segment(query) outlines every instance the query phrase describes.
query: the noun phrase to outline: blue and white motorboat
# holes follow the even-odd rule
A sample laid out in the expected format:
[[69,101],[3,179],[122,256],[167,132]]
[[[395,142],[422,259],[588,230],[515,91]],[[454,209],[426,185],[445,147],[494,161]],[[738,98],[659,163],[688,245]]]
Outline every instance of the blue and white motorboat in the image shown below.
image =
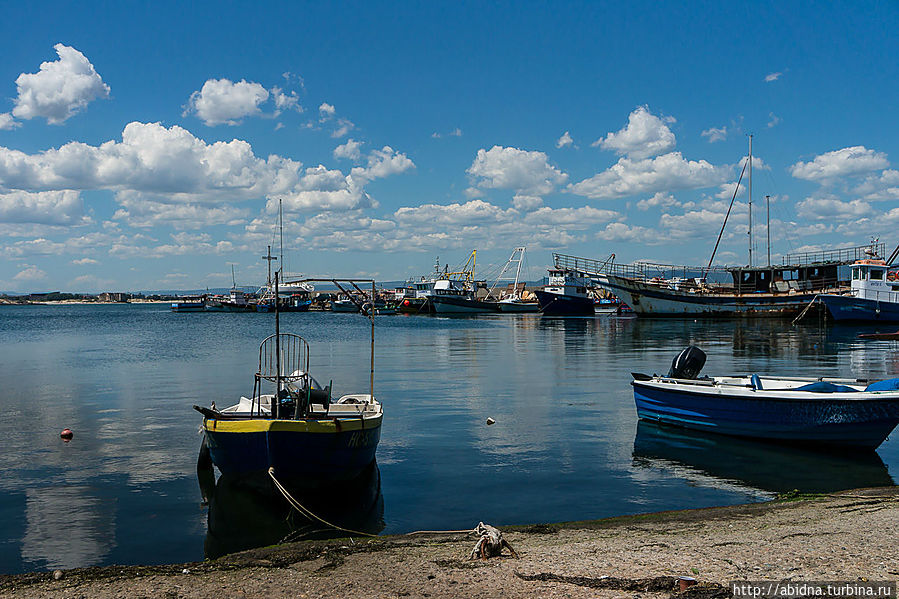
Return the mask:
[[835,321],[874,322],[899,322],[899,268],[893,268],[885,261],[875,257],[856,261],[852,266],[850,292],[843,294],[821,294],[819,298]]
[[824,446],[844,446],[867,449],[877,448],[899,423],[899,378],[875,382],[859,379],[760,376],[756,374],[737,376],[697,377],[706,359],[699,348],[689,347],[676,357],[668,376],[634,374],[633,387],[637,413],[640,419],[692,429],[736,436]]
[[589,294],[588,289],[589,278],[582,273],[566,268],[549,268],[548,284],[542,289],[538,289],[534,291],[540,306],[540,311],[546,316],[593,316],[595,313],[593,297]]
[[[223,409],[194,406],[203,416],[204,447],[215,466],[224,474],[247,474],[265,472],[273,467],[275,473],[298,480],[308,486],[355,478],[374,461],[380,434],[383,410],[373,394],[374,319],[369,316],[372,323],[370,388],[367,393],[353,393],[332,400],[331,384],[323,388],[309,373],[309,344],[299,335],[280,333],[277,307],[275,333],[260,343],[259,362],[252,394]],[[274,307],[278,306],[278,277],[276,273]],[[272,387],[271,393],[263,393],[266,386]]]

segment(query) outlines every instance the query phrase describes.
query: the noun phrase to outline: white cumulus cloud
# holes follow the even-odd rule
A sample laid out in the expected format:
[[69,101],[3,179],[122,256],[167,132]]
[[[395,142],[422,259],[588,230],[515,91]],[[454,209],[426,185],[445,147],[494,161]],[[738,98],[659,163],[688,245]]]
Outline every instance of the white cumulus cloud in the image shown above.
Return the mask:
[[855,219],[873,214],[870,204],[858,199],[847,201],[829,197],[822,198],[808,198],[799,202],[796,206],[796,211],[799,216],[810,220],[827,221],[851,219]]
[[879,152],[860,146],[853,146],[829,152],[815,157],[811,162],[798,162],[790,167],[790,171],[793,177],[813,181],[826,181],[841,177],[862,174],[876,170],[887,168],[889,164],[885,153]]
[[369,154],[366,166],[357,168],[350,174],[318,167],[304,169],[301,163],[276,155],[265,158],[256,157],[249,142],[237,139],[226,142],[207,143],[177,125],[167,128],[157,123],[132,122],[125,127],[121,141],[110,140],[98,146],[73,142],[34,155],[0,147],[0,194],[16,191],[37,192],[72,190],[112,190],[122,209],[118,214],[119,219],[133,218],[145,226],[168,219],[186,228],[203,221],[198,219],[201,213],[206,215],[206,224],[236,224],[246,217],[245,212],[223,206],[255,199],[284,197],[286,207],[307,210],[343,210],[376,205],[362,187],[369,181],[403,172],[415,166],[406,155],[387,146]]
[[0,113],[0,130],[10,130],[20,125],[15,121],[10,113]]
[[35,193],[17,190],[9,193],[0,194],[0,223],[28,223],[59,226],[67,226],[81,224],[85,224],[90,221],[84,215],[83,203],[79,192],[71,190],[37,192]]
[[[255,115],[261,112],[260,105],[269,99],[269,93],[261,84],[244,80],[236,82],[223,78],[207,80],[199,91],[195,91],[190,97],[185,115],[191,112],[195,113],[208,127],[222,124],[235,125],[239,124],[244,117]],[[289,102],[291,98],[287,97],[283,102]]]
[[637,204],[637,208],[642,211],[646,211],[652,208],[659,208],[679,205],[679,202],[670,194],[663,192],[657,192],[651,197],[644,200],[640,200]]
[[546,154],[539,151],[527,151],[512,147],[493,146],[490,150],[480,149],[475,159],[467,172],[472,177],[476,179],[478,187],[489,189],[509,189],[517,191],[518,195],[541,196],[548,194],[567,181],[568,175],[551,165]]
[[641,159],[665,153],[673,149],[676,143],[675,137],[667,125],[676,121],[671,117],[661,118],[650,113],[647,107],[641,106],[634,110],[629,116],[627,126],[616,132],[609,133],[592,144],[594,146],[599,146],[603,149],[615,151],[619,155],[627,156],[633,159]]
[[38,73],[22,73],[17,77],[16,82],[18,94],[12,114],[17,118],[27,120],[37,117],[46,118],[50,124],[60,124],[86,107],[88,103],[96,99],[109,97],[110,87],[106,85],[89,60],[80,52],[74,48],[58,43],[54,47],[59,58],[57,61],[41,63]]
[[38,281],[46,278],[46,273],[37,267],[32,265],[26,265],[25,269],[21,271],[12,278],[17,281]]
[[774,72],[765,76],[765,82],[772,82],[777,80],[781,77],[782,73],[783,72]]
[[365,182],[375,179],[384,178],[395,174],[399,174],[415,167],[414,162],[404,154],[399,152],[389,146],[385,146],[379,150],[372,150],[367,157],[367,166],[353,168],[351,172],[352,176],[360,181]]
[[361,151],[360,149],[363,144],[363,142],[356,141],[350,138],[347,142],[336,147],[333,152],[333,156],[338,159],[342,158],[355,161],[361,159]]
[[727,138],[728,130],[726,126],[719,128],[710,128],[701,132],[701,137],[706,137],[710,144],[718,141],[722,141]]
[[568,186],[570,192],[593,199],[609,199],[620,198],[638,194],[677,189],[697,189],[718,185],[726,180],[731,168],[715,166],[704,160],[694,161],[685,160],[679,152],[672,152],[652,159],[636,160],[626,157],[620,158],[618,162],[607,170],[582,181]]
[[561,148],[566,147],[573,146],[574,143],[569,131],[565,131],[565,133],[557,140],[556,144],[556,148]]

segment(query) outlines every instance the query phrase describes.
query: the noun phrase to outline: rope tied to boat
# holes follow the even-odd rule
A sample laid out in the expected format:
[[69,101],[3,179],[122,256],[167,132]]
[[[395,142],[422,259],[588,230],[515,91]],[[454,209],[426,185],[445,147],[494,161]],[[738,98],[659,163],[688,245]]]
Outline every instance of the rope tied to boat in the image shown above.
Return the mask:
[[[274,467],[269,467],[267,472],[276,488],[288,502],[292,507],[311,520],[314,520],[331,528],[354,535],[376,538],[377,534],[368,533],[345,528],[332,523],[325,520],[311,511],[294,498],[287,489],[276,477],[274,473]],[[497,532],[499,530],[479,522],[479,525],[473,529],[455,530],[422,530],[406,533],[402,536],[407,536],[423,534],[475,534],[484,537],[485,527]],[[481,546],[486,542],[480,539],[476,549],[480,552]],[[500,544],[502,542],[500,533]],[[518,555],[512,550],[513,554]]]
[[269,467],[268,473],[278,491],[282,494],[289,504],[303,515],[311,520],[317,521],[331,528],[354,535],[370,537],[376,537],[379,535],[345,528],[327,521],[320,517],[304,506],[292,496],[286,488],[279,482],[275,476],[273,467]]

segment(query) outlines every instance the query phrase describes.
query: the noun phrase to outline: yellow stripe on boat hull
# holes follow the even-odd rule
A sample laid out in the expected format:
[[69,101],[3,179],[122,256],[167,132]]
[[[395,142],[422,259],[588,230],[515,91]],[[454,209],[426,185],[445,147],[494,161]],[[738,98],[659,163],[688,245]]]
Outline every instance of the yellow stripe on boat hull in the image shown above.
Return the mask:
[[241,420],[216,420],[208,419],[204,420],[204,429],[211,432],[240,433],[283,432],[331,433],[373,429],[381,425],[382,415],[374,417],[366,417],[364,421],[357,417],[353,418],[344,418],[288,420],[257,419]]

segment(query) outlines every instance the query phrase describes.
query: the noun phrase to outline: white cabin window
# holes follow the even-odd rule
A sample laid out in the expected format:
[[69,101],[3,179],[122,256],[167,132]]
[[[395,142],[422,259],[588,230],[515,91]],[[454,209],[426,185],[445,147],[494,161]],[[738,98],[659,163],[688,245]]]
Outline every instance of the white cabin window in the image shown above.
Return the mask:
[[853,268],[852,271],[852,279],[857,281],[860,277],[860,269],[858,268]]
[[879,269],[871,269],[869,277],[872,280],[883,280],[884,276],[884,271]]

